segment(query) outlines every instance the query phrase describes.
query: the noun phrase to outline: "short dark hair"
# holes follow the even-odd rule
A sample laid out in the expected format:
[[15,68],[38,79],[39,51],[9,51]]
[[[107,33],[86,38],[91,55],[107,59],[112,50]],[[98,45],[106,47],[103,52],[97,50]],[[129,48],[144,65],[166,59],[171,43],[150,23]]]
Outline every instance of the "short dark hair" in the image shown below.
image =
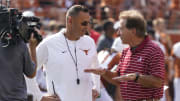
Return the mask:
[[105,20],[103,26],[104,31],[106,31],[107,30],[109,26],[113,26],[113,22],[108,20]]
[[130,29],[135,28],[137,33],[136,33],[138,37],[142,37],[146,36],[146,22],[142,14],[136,10],[127,10],[129,11],[124,11],[120,13],[119,19],[126,19],[126,28]]
[[70,7],[68,11],[67,12],[66,17],[70,16],[74,17],[72,16],[76,16],[80,13],[78,12],[83,12],[88,13],[89,12],[87,8],[85,6],[79,5],[75,5],[71,7]]

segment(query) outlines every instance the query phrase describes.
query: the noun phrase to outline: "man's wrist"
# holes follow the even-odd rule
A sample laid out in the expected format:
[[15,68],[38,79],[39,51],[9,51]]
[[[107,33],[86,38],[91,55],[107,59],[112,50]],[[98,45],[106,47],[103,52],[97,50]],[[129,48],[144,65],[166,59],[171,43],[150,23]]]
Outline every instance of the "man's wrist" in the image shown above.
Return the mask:
[[136,76],[134,80],[134,82],[137,82],[140,76],[140,74],[138,73],[135,74]]
[[104,68],[101,73],[101,76],[105,75],[107,71],[108,70]]

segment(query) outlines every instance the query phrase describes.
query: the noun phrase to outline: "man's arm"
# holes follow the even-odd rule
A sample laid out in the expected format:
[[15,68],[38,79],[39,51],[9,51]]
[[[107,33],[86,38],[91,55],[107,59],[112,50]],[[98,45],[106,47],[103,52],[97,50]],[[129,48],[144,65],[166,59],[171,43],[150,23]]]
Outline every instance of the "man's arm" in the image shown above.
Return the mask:
[[116,64],[117,66],[120,60],[121,53],[118,52],[112,59],[108,65],[108,70],[114,69],[113,68]]
[[29,41],[29,49],[30,47],[29,51],[30,49],[30,54],[31,58],[34,63],[35,67],[35,69],[34,73],[30,76],[27,77],[31,78],[35,77],[37,69],[37,65],[36,54],[36,47],[38,43],[36,39],[34,37],[32,33],[31,36],[31,37]]
[[110,70],[105,70],[105,73],[102,75],[101,76],[110,83],[111,83],[115,85],[119,85],[119,82],[116,82],[118,81],[111,79],[118,76],[118,72],[116,71],[111,72]]
[[134,81],[141,84],[143,87],[152,88],[158,88],[162,86],[163,82],[163,80],[161,78],[150,75],[145,75],[134,73],[130,73],[132,74],[129,74],[118,77],[113,78],[114,80],[121,81]]
[[161,78],[150,75],[141,75],[140,73],[139,78],[137,81],[139,83],[144,87],[151,88],[160,88],[163,84],[163,80]]
[[84,71],[88,73],[94,73],[94,74],[102,76],[104,79],[113,84],[117,85],[119,83],[117,81],[112,79],[113,78],[118,76],[118,72],[112,72],[108,70],[100,68],[96,69],[85,69]]

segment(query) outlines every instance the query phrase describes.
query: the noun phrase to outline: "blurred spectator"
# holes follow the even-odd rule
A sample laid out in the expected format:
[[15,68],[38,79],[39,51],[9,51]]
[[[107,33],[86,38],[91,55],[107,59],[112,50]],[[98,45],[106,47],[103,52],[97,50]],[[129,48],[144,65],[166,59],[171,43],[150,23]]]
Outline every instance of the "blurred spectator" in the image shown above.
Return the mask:
[[[119,62],[121,54],[123,50],[123,49],[128,47],[128,45],[122,43],[122,41],[120,37],[117,37],[114,41],[112,46],[110,50],[101,50],[98,54],[98,59],[100,63],[102,68],[105,68],[112,71],[116,70],[116,68]],[[113,99],[115,101],[119,101],[120,99],[119,89],[120,89],[119,87],[112,84],[108,83],[105,79],[101,78],[103,84],[108,93]],[[113,27],[115,30],[117,32],[120,26],[120,22],[119,21],[115,23]]]
[[169,56],[171,51],[172,46],[172,42],[170,36],[165,32],[166,28],[165,20],[162,18],[158,18],[153,21],[153,25],[155,30],[155,40],[159,41],[165,46],[167,54],[167,56]]
[[[119,62],[121,54],[123,49],[128,47],[128,45],[123,44],[119,36],[118,38],[116,38],[110,50],[101,50],[98,54],[98,59],[100,63],[101,67],[107,69],[111,71],[115,71]],[[119,101],[119,88],[118,86],[114,84],[108,83],[105,79],[101,78],[103,84],[108,93],[113,99],[113,101]]]
[[[116,21],[118,18],[119,12],[125,7],[123,5],[125,0],[101,0],[101,7],[105,9],[101,9],[103,10],[109,15],[106,17],[114,18]],[[106,10],[109,9],[108,11]]]
[[103,26],[104,32],[105,33],[101,35],[98,41],[97,48],[97,50],[98,52],[105,49],[110,49],[112,45],[114,40],[113,36],[115,31],[113,27],[113,25],[114,25],[112,21],[106,20],[108,21],[105,21]]
[[100,33],[96,32],[94,29],[94,25],[95,23],[91,17],[90,25],[88,30],[89,30],[90,37],[94,39],[94,40],[97,45],[97,42],[100,36]]
[[94,27],[94,30],[101,34],[103,33],[103,29],[102,25],[98,24],[97,23]]
[[171,4],[169,10],[170,8],[171,13],[170,20],[169,18],[168,28],[173,28],[176,22],[175,23],[176,20],[179,15],[180,9],[180,0],[171,0]]
[[44,37],[47,37],[51,35],[55,34],[61,30],[62,28],[66,28],[65,27],[64,25],[59,25],[57,24],[59,23],[54,20],[50,20],[48,26],[47,27],[48,31],[46,31],[46,36]]
[[153,40],[153,42],[154,42],[160,47],[164,54],[166,54],[166,50],[163,44],[156,40],[155,39],[155,31],[152,29],[147,29],[147,32],[151,40]]

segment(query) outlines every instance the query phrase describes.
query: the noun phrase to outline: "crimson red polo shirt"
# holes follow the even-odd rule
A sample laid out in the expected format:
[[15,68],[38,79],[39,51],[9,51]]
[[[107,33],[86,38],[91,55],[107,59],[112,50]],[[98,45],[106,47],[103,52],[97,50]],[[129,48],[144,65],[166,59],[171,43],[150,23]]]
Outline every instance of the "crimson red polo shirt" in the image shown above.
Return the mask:
[[[126,48],[123,52],[117,69],[120,76],[123,75],[125,75],[131,73],[139,73],[145,75],[152,75],[156,77],[160,77],[163,81],[164,80],[165,74],[164,55],[159,46],[152,42],[149,38],[150,37],[146,37],[142,43],[135,48],[137,49],[131,50],[131,48]],[[142,99],[161,98],[163,94],[163,85],[159,88],[148,88],[142,87],[140,83],[137,83],[133,81],[127,81],[125,82],[120,82],[121,93],[124,100],[138,100]]]

